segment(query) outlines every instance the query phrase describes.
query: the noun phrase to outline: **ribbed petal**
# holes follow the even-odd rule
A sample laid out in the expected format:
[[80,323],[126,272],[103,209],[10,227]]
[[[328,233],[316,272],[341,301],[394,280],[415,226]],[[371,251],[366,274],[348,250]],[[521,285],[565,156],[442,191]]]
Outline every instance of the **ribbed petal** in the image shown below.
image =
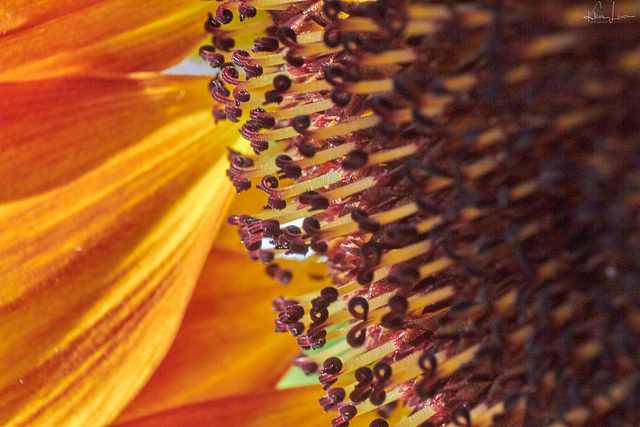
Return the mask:
[[[122,422],[198,402],[227,396],[242,395],[272,391],[289,367],[292,357],[299,351],[287,344],[287,336],[273,336],[273,321],[275,317],[270,308],[271,300],[283,294],[282,285],[264,275],[264,266],[259,263],[250,261],[246,254],[224,248],[214,247],[208,259],[181,328],[169,353],[144,389],[118,419]],[[301,275],[289,285],[306,292],[308,279]],[[317,270],[323,266],[310,266],[309,271]]]
[[69,183],[96,167],[123,149],[132,145],[162,125],[181,116],[206,109],[210,103],[206,79],[147,75],[137,78],[75,76],[23,82],[0,82],[0,161],[3,177],[0,181],[0,203],[32,196]]
[[[99,99],[109,89],[132,84],[128,99],[141,98],[138,110],[131,110],[126,102],[120,106],[128,112],[133,122],[113,120],[120,101],[117,90],[96,105],[78,107],[77,132],[85,133],[83,120],[92,115],[103,119],[106,126],[67,155],[85,165],[67,175],[62,170],[69,168],[66,155],[44,163],[49,150],[64,152],[58,123],[42,123],[38,114],[22,121],[9,115],[10,135],[33,134],[22,142],[39,183],[25,193],[13,192],[11,201],[0,204],[0,332],[0,425],[96,425],[110,421],[142,386],[166,352],[174,336],[228,200],[229,187],[224,176],[225,161],[220,158],[237,133],[232,127],[212,129],[210,113],[189,107],[192,89],[181,78],[153,77],[146,79],[66,79],[57,86],[51,82],[32,82],[51,98],[52,88],[63,87],[55,92],[61,105],[71,105],[79,92],[93,91]],[[3,179],[20,188],[22,172],[3,160]],[[152,106],[155,100],[163,98],[181,100],[170,114]],[[116,142],[118,132],[107,128],[116,124],[137,136],[133,141]],[[169,117],[168,123],[156,131],[142,130],[144,122],[157,123]],[[13,151],[13,159],[24,160],[22,149]],[[44,176],[51,174],[56,185],[48,185]]]
[[10,0],[0,5],[0,80],[57,75],[82,70],[95,70],[119,72],[160,71],[178,63],[200,42],[206,37],[203,27],[207,11],[216,9],[208,2],[185,0],[142,0],[138,1],[116,0],[97,1],[91,0],[46,0],[42,1],[22,0]]
[[247,394],[209,400],[194,404],[188,405],[116,425],[120,427],[178,427],[201,426],[283,427],[301,426],[308,427],[324,427],[330,425],[335,413],[324,414],[319,410],[317,400],[324,394],[320,387],[313,386],[282,390],[263,391]]

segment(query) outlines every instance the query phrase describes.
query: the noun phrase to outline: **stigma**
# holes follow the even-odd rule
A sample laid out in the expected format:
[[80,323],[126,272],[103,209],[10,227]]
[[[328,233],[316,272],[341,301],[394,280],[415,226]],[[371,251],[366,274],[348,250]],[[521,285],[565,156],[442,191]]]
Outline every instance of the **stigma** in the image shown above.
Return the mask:
[[608,26],[589,26],[577,12],[582,3],[483,1],[467,3],[408,0],[361,0],[325,1],[257,0],[221,2],[204,26],[213,38],[199,53],[217,72],[209,87],[216,119],[238,122],[252,154],[230,151],[228,176],[238,192],[264,198],[264,210],[230,215],[251,258],[266,263],[266,274],[288,285],[296,275],[296,268],[283,268],[279,259],[292,255],[328,265],[327,281],[313,293],[275,300],[275,331],[292,333],[302,351],[291,363],[309,374],[316,374],[326,394],[319,402],[323,410],[336,412],[332,426],[346,426],[357,418],[370,420],[370,426],[441,426],[633,424],[640,416],[640,294],[635,290],[640,279],[640,124],[635,106],[640,105],[640,27],[629,22]]

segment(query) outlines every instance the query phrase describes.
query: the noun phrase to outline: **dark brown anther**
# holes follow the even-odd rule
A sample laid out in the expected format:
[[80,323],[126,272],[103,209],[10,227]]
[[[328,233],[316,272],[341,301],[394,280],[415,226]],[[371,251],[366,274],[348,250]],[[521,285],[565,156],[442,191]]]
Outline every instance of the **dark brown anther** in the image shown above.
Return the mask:
[[318,192],[314,191],[308,191],[300,194],[298,197],[299,202],[303,204],[310,204],[312,198],[318,195]]
[[417,268],[409,265],[402,265],[395,270],[395,272],[390,275],[388,280],[392,284],[396,286],[406,288],[414,286],[420,279],[420,275]]
[[354,404],[350,404],[345,406],[344,406],[339,409],[339,413],[342,418],[344,421],[348,421],[354,418],[357,414],[357,409]]
[[359,150],[354,150],[346,155],[342,162],[342,167],[346,170],[355,170],[359,169],[363,167],[367,164],[368,159],[368,155],[366,152]]
[[310,247],[313,251],[317,253],[322,254],[326,253],[328,249],[328,245],[326,242],[318,240],[315,237],[311,239]]
[[272,195],[268,197],[267,203],[269,207],[274,209],[281,210],[285,208],[286,206],[286,201],[283,199]]
[[[246,50],[242,49],[236,49],[231,55],[231,62],[235,65],[239,67],[244,67],[251,58],[251,55]],[[228,67],[232,69],[231,71],[235,70],[235,73],[233,75],[229,75],[236,80],[240,75],[234,66],[230,65]],[[222,70],[224,71],[227,67]]]
[[236,86],[233,91],[233,96],[236,101],[244,103],[244,102],[248,102],[250,99],[250,93],[240,88],[240,86]]
[[282,169],[282,177],[286,178],[295,179],[299,178],[302,174],[302,169],[300,166],[292,164],[287,164],[289,165],[285,165]]
[[267,175],[262,178],[261,183],[261,184],[257,187],[269,194],[272,194],[271,190],[277,189],[279,185],[279,181],[278,180],[275,176],[271,175]]
[[381,386],[379,387],[374,387],[374,388],[369,398],[369,399],[373,405],[379,406],[383,404],[386,398],[386,393],[384,389],[385,388]]
[[277,33],[277,37],[280,42],[284,45],[288,47],[293,47],[297,45],[297,35],[294,30],[290,27],[283,26],[278,28]]
[[323,366],[323,373],[331,375],[335,375],[339,373],[342,369],[343,365],[341,360],[337,357],[330,357],[324,361]]
[[311,197],[309,203],[311,207],[311,210],[323,210],[328,208],[330,204],[328,199],[326,197],[319,195]]
[[375,364],[373,369],[373,373],[378,382],[379,385],[385,384],[391,377],[392,373],[392,369],[390,365],[385,362],[381,361]]
[[338,299],[339,295],[338,291],[336,288],[332,287],[326,287],[321,290],[320,295],[325,301],[330,302],[328,303],[334,302]]
[[302,238],[298,238],[296,239],[295,239],[290,243],[288,253],[291,253],[306,256],[308,252],[309,248],[308,247],[304,242]]
[[204,60],[210,63],[210,62],[214,60],[216,53],[215,47],[213,46],[208,45],[204,45],[199,48],[199,56]]
[[323,12],[328,19],[332,21],[338,18],[338,16],[342,9],[340,3],[335,0],[324,1]]
[[366,266],[373,266],[378,265],[382,256],[383,252],[382,246],[378,243],[374,241],[369,241],[362,246],[360,256]]
[[291,162],[292,162],[292,158],[290,156],[283,154],[277,156],[275,160],[275,164],[278,168],[282,169],[283,168]]
[[261,37],[254,40],[254,48],[253,52],[274,52],[278,50],[279,46],[279,42],[277,38],[271,37]]
[[325,29],[323,36],[323,40],[326,46],[330,48],[335,48],[339,46],[342,42],[342,34],[339,29],[335,26],[330,24]]
[[311,124],[311,122],[309,116],[305,115],[301,115],[294,118],[291,122],[292,127],[297,131],[295,132],[301,133],[301,134],[308,129]]
[[373,281],[374,277],[374,273],[372,269],[368,268],[365,268],[358,273],[356,279],[358,283],[362,286],[366,286],[370,285]]
[[256,140],[251,140],[250,145],[256,155],[258,155],[269,148],[269,142],[265,140],[254,139]]
[[208,13],[208,18],[204,26],[206,32],[210,34],[215,34],[216,30],[220,28],[220,23],[215,19],[211,13]]
[[303,370],[306,375],[310,375],[316,372],[318,368],[318,365],[304,353],[302,353],[295,356],[292,361],[292,365],[298,367]]
[[276,91],[283,92],[287,91],[291,86],[292,83],[290,78],[285,75],[281,74],[276,76],[273,80],[273,86]]
[[368,219],[368,214],[363,210],[359,208],[352,208],[351,214],[351,218],[356,222],[358,223],[364,220]]
[[275,263],[268,265],[265,270],[266,274],[270,276],[271,277],[275,277],[276,273],[280,270],[280,267]]
[[250,110],[249,118],[259,127],[262,128],[269,129],[275,126],[275,121],[274,117],[261,108],[255,108]]
[[312,217],[306,217],[303,221],[302,227],[305,232],[310,235],[313,235],[320,231],[320,224],[318,220],[316,218]]
[[227,84],[233,85],[237,85],[238,83],[239,72],[235,66],[231,65],[227,65],[222,68],[221,75],[223,81]]
[[235,46],[235,40],[232,38],[218,37],[214,36],[212,40],[213,43],[215,47],[219,50],[225,51],[226,52],[230,52]]
[[376,234],[377,233],[382,229],[381,224],[375,221],[369,220],[367,220],[369,219],[361,221],[358,225],[359,225],[359,230],[363,231],[363,232]]
[[327,395],[319,399],[320,404],[326,412],[332,409],[337,404],[343,401],[346,397],[346,393],[344,389],[340,387],[335,388],[331,389],[327,392]]
[[233,13],[228,9],[227,9],[222,5],[216,9],[216,21],[223,25],[229,24],[233,19]]
[[213,54],[211,59],[209,63],[212,68],[218,68],[222,66],[225,62],[225,58],[223,54],[218,53],[214,53],[216,54]]
[[350,102],[352,97],[352,95],[347,93],[343,93],[337,90],[333,90],[331,95],[331,99],[336,106],[343,107],[347,106]]
[[368,316],[369,306],[367,300],[363,297],[352,297],[348,304],[348,310],[351,315],[356,319],[366,321]]
[[288,239],[294,238],[299,236],[303,233],[302,232],[300,228],[294,225],[290,225],[286,227],[285,226],[284,233],[285,237],[290,238]]
[[242,109],[239,108],[229,104],[228,103],[225,107],[224,111],[226,116],[230,121],[235,123],[239,122],[239,119],[242,115]]
[[257,13],[257,9],[253,6],[247,3],[243,2],[238,6],[238,10],[240,21],[242,21],[247,18],[251,18],[255,17]]
[[302,67],[304,64],[304,58],[300,56],[295,55],[293,52],[289,51],[285,56],[285,60],[290,66],[298,68],[298,67]]
[[366,385],[370,384],[373,380],[374,376],[373,372],[370,368],[366,367],[360,367],[354,372],[355,379],[358,383],[358,385]]
[[223,84],[223,83],[218,80],[214,80],[216,79],[210,81],[209,88],[210,93],[213,95],[214,92],[218,94],[223,97],[228,97],[231,93]]
[[329,313],[327,309],[323,307],[314,307],[310,310],[309,314],[311,321],[312,319],[313,324],[317,324],[318,325],[323,323],[328,319],[329,315]]
[[248,80],[249,79],[255,77],[261,76],[263,73],[263,68],[261,65],[255,64],[247,63],[244,67],[245,72]]
[[265,101],[262,105],[267,105],[272,103],[276,103],[278,104],[282,102],[283,101],[283,97],[280,91],[273,89],[265,92]]
[[369,427],[389,427],[389,424],[385,419],[381,418],[377,418],[370,423]]
[[260,235],[253,235],[255,236],[251,236],[244,241],[245,248],[249,251],[255,251],[261,248],[262,240],[262,236]]
[[352,328],[347,334],[346,339],[347,344],[354,348],[358,348],[364,344],[366,337],[366,333],[367,329],[365,323],[360,323]]
[[389,117],[392,112],[394,108],[390,101],[386,98],[381,96],[376,96],[367,100],[368,105],[372,109],[374,113],[383,118]]
[[302,143],[297,146],[298,150],[299,153],[303,156],[307,158],[309,158],[313,157],[316,153],[317,149],[315,145],[311,143]]
[[341,86],[344,82],[344,69],[338,66],[332,65],[324,68],[323,71],[324,79],[330,84],[334,86]]
[[232,182],[237,192],[237,193],[241,193],[243,191],[249,190],[251,187],[251,182],[246,178],[241,177],[243,176],[237,176],[233,178]]

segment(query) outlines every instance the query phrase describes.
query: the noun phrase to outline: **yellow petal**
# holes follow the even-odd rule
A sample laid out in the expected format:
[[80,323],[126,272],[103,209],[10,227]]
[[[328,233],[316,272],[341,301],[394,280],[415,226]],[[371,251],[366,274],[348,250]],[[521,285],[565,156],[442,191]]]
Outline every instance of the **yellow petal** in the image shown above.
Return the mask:
[[99,1],[83,0],[47,0],[35,2],[28,0],[13,0],[0,4],[0,80],[58,75],[83,70],[96,70],[117,72],[160,71],[178,63],[198,44],[206,37],[203,25],[207,17],[207,12],[216,9],[210,2],[183,0],[142,0],[138,1],[116,0]]
[[243,393],[272,390],[289,367],[292,357],[300,351],[290,345],[290,336],[273,335],[273,322],[275,315],[271,310],[271,300],[283,294],[282,286],[264,276],[264,268],[262,264],[250,261],[246,254],[215,247],[208,259],[195,292],[186,312],[182,326],[170,351],[146,386],[119,418],[120,421],[136,418],[205,400]]
[[145,417],[113,425],[119,427],[179,427],[202,426],[283,427],[295,426],[316,427],[325,427],[331,425],[331,419],[335,417],[336,413],[323,413],[318,406],[318,399],[325,394],[319,386],[281,390],[261,391],[200,402],[159,413],[155,413]]
[[[0,317],[0,425],[62,424],[95,425],[110,421],[142,386],[166,352],[174,336],[227,201],[230,188],[224,175],[226,162],[221,156],[237,134],[234,128],[217,128],[213,134],[210,113],[186,110],[156,132],[141,135],[138,141],[114,149],[96,159],[91,167],[61,181],[59,185],[49,188],[43,183],[36,192],[18,200],[0,204]],[[155,90],[176,96],[185,95],[178,84],[159,79],[140,85],[152,99]],[[34,156],[33,169],[43,175],[56,165],[42,164]],[[130,111],[132,118],[136,113],[151,119],[164,111]],[[86,144],[86,151],[96,150],[95,145]],[[47,151],[46,138],[42,139],[42,150]],[[106,113],[96,108],[92,113],[98,115]]]
[[144,75],[140,77],[96,77],[81,75],[72,75],[58,78],[20,82],[0,82],[0,161],[3,176],[0,182],[0,203],[25,198],[64,185],[89,171],[126,147],[132,145],[161,125],[184,115],[207,110],[211,102],[206,89],[208,79],[155,75]]

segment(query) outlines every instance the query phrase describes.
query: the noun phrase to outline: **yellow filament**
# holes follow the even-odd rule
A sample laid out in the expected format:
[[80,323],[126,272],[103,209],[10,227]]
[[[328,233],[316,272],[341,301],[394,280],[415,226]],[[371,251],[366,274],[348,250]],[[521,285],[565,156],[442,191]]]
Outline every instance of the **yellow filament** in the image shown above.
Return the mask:
[[332,99],[326,99],[319,102],[310,102],[306,104],[300,106],[296,106],[291,108],[281,109],[271,114],[276,120],[292,118],[301,115],[307,115],[318,112],[326,110],[334,106]]
[[369,155],[369,157],[366,165],[372,165],[395,160],[406,157],[413,154],[417,151],[417,146],[413,144],[408,144],[403,146],[379,152]]
[[421,266],[419,269],[420,278],[423,279],[444,269],[450,266],[454,263],[452,259],[444,257],[425,265]]
[[375,178],[371,177],[366,177],[366,178],[356,181],[352,183],[336,189],[327,192],[322,195],[330,200],[334,200],[343,198],[357,193],[374,186],[376,182]]
[[368,55],[363,58],[360,63],[365,66],[397,64],[411,63],[416,59],[416,55],[413,49],[407,48],[409,49],[400,49],[388,51],[377,55]]
[[386,355],[398,349],[395,340],[391,340],[383,345],[362,354],[349,360],[343,361],[343,367],[342,372],[344,373],[352,371],[362,366],[366,366],[375,361],[379,360]]
[[432,245],[431,240],[425,240],[402,248],[389,251],[381,257],[379,266],[385,266],[392,265],[403,262],[416,257],[422,255],[430,249]]
[[450,358],[441,364],[439,364],[436,370],[435,376],[441,378],[446,377],[450,375],[457,370],[463,365],[473,360],[477,352],[480,348],[480,344],[477,344],[461,352]]
[[393,90],[393,81],[390,79],[384,79],[380,80],[372,80],[362,81],[354,83],[350,83],[346,85],[346,92],[353,94],[367,94],[381,92],[387,92]]
[[380,119],[374,115],[370,115],[366,116],[363,116],[355,120],[336,124],[316,130],[310,133],[310,138],[314,140],[321,140],[336,136],[344,135],[353,132],[373,127],[379,123]]
[[393,425],[393,427],[412,427],[416,426],[430,418],[435,412],[430,406],[426,406],[409,417],[408,417]]
[[296,196],[304,192],[318,189],[322,187],[330,185],[340,181],[342,177],[341,173],[334,169],[326,173],[317,177],[305,181],[299,182],[284,188],[275,190],[274,193],[285,199]]
[[429,231],[438,225],[442,222],[442,218],[439,216],[435,217],[433,217],[420,222],[416,226],[416,227],[418,234],[422,234],[427,232]]

